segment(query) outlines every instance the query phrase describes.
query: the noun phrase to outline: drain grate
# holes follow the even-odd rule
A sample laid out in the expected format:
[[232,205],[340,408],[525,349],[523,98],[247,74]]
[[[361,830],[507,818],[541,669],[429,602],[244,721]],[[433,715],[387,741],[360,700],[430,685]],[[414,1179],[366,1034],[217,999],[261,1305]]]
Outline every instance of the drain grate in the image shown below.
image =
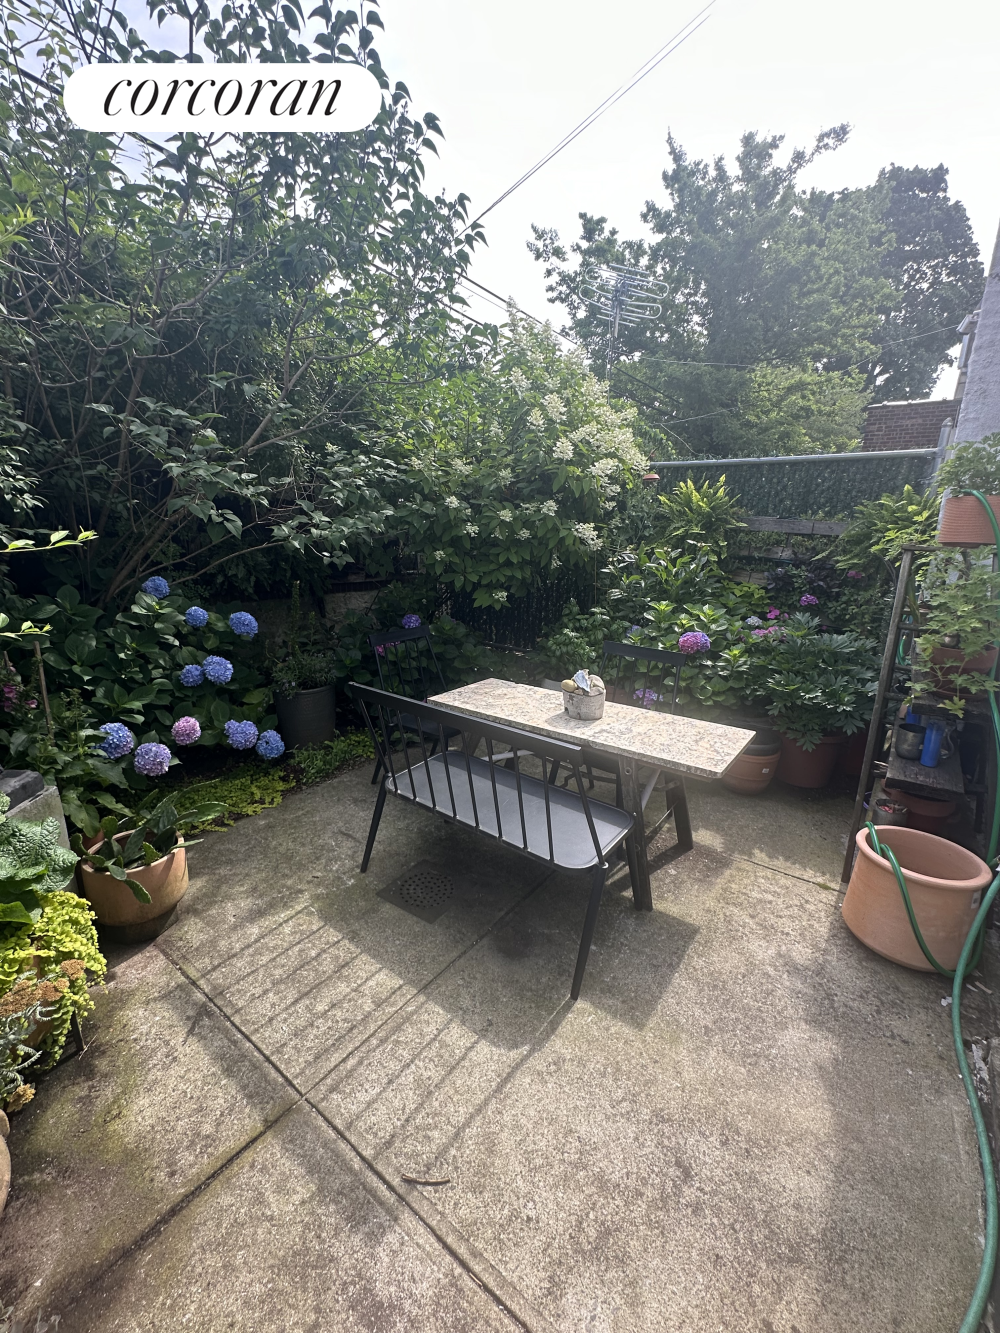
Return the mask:
[[455,889],[452,879],[443,873],[431,862],[420,862],[386,888],[380,891],[378,896],[427,922],[435,922],[446,909]]

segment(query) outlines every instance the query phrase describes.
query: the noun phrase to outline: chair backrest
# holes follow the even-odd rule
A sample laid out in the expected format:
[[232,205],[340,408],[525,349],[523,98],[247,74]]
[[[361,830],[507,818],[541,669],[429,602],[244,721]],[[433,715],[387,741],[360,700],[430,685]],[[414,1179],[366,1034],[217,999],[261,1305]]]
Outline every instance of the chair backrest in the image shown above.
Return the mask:
[[[353,683],[350,690],[362,709],[378,755],[396,795],[431,808],[447,818],[470,825],[537,858],[555,864],[552,817],[554,805],[564,811],[568,801],[580,801],[599,862],[602,858],[601,846],[581,773],[582,747],[465,715],[435,704],[417,701]],[[546,780],[553,765],[568,765],[576,781],[576,792],[559,790]],[[522,771],[524,762],[532,757],[541,762],[540,776]],[[448,750],[447,739],[461,732],[462,750]],[[510,769],[499,766],[495,760],[497,754],[508,754]],[[539,834],[538,813],[544,805],[545,831]],[[485,742],[485,756],[476,758],[475,750]],[[430,755],[436,735],[441,752]],[[526,795],[532,810],[526,816]]]
[[675,712],[679,692],[681,667],[690,660],[688,656],[678,652],[610,641],[604,641],[600,673],[610,700],[621,704],[663,710],[669,705],[670,714]]
[[447,687],[432,645],[429,627],[422,625],[411,629],[394,629],[376,632],[368,636],[368,642],[374,653],[380,684],[383,691],[413,699],[422,700],[435,693],[443,692]]

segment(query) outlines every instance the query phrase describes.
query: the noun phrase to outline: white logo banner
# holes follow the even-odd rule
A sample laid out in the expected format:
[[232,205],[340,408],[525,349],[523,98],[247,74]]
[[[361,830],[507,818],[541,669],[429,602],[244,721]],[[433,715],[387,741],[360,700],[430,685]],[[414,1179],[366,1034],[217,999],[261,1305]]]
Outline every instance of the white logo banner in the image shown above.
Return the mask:
[[63,97],[67,113],[77,126],[88,131],[119,133],[131,131],[220,133],[253,131],[342,133],[359,130],[371,123],[381,109],[382,92],[374,75],[363,67],[348,63],[266,63],[176,64],[94,64],[77,69],[66,82]]

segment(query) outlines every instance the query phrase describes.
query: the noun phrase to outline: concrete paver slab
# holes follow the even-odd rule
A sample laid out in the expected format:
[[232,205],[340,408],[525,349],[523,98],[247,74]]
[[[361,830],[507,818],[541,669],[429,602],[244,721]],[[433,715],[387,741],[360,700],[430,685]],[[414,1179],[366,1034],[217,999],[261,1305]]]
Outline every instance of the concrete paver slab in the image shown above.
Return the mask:
[[[403,1172],[451,1178],[451,1185],[427,1193],[436,1208],[561,1330],[600,1329],[610,1333],[766,1329],[805,1333],[944,1328],[957,1325],[976,1277],[979,1185],[974,1140],[953,1063],[939,983],[878,960],[849,936],[836,914],[834,896],[756,866],[697,851],[659,879],[652,918],[614,897],[603,911],[580,1003],[570,1009],[553,983],[570,886],[547,884],[510,917],[500,932],[463,957],[315,1090],[310,1099],[393,1180]],[[523,953],[501,947],[503,934],[526,941]]]
[[853,812],[854,794],[845,790],[835,793],[796,788],[774,780],[764,792],[752,796],[730,793],[721,783],[686,779],[694,837],[698,844],[731,856],[747,859],[807,879],[824,882],[837,889],[846,848],[846,836]]
[[[176,924],[161,938],[160,947],[204,989],[301,1090],[309,1087],[381,1022],[491,928],[506,911],[545,878],[549,868],[494,846],[402,802],[389,801],[368,873],[358,871],[375,795],[365,776],[355,772],[289,799],[281,807],[205,840],[193,856],[192,886]],[[408,868],[426,858],[454,880],[455,894],[445,915],[431,925],[376,896]]]
[[113,956],[107,992],[96,992],[96,1011],[86,1024],[87,1050],[81,1058],[71,1057],[46,1077],[34,1102],[13,1119],[10,1144],[14,1163],[12,1192],[0,1229],[0,1305],[17,1300],[22,1309],[45,1309],[119,1255],[295,1101],[292,1089],[155,948]]
[[394,1196],[372,1176],[314,1112],[299,1106],[222,1173],[186,1209],[114,1269],[102,1275],[65,1316],[60,1333],[158,1333],[182,1329],[190,1333],[409,1333],[420,1328],[441,1333],[515,1333],[518,1327]]

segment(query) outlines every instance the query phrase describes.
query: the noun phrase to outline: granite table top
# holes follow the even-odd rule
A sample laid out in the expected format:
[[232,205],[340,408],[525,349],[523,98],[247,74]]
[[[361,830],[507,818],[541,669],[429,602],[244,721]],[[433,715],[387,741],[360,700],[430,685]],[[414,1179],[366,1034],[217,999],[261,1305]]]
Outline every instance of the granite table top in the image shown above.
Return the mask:
[[603,718],[591,722],[572,718],[564,712],[561,692],[493,678],[439,694],[428,700],[460,713],[638,760],[647,764],[700,778],[720,777],[755,736],[752,731],[606,701]]

